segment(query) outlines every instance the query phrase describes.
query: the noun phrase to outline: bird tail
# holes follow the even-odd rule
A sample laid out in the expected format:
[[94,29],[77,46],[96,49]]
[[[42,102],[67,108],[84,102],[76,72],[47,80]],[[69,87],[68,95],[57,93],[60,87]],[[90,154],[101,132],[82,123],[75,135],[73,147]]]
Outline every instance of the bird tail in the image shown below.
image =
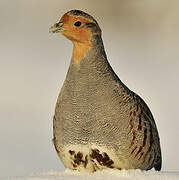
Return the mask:
[[159,154],[157,157],[154,165],[154,169],[157,171],[160,171],[162,167],[162,163],[161,150]]

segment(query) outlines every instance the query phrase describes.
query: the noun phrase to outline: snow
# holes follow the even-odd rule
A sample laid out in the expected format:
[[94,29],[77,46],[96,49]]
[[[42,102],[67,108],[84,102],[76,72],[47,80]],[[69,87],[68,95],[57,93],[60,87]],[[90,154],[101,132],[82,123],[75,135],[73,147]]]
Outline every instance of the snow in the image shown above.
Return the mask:
[[66,171],[51,171],[39,174],[35,174],[27,177],[18,177],[4,178],[4,180],[179,180],[179,172],[157,172],[153,170],[149,171],[133,170],[120,170],[122,171],[116,170],[108,170],[98,171],[94,173],[81,173],[74,171],[68,170],[64,170]]

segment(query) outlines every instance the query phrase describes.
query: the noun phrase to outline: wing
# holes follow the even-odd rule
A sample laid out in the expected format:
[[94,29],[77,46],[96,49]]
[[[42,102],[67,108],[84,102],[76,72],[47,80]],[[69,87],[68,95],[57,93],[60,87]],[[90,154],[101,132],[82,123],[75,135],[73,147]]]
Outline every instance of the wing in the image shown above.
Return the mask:
[[[146,160],[151,166],[149,169],[153,167],[155,168],[155,170],[159,171],[161,170],[162,162],[161,150],[160,145],[160,141],[157,128],[152,114],[150,110],[146,104],[141,97],[134,93],[133,94],[134,103],[136,114],[135,118],[136,117],[138,117],[134,120],[137,120],[137,124],[136,128],[139,132],[143,127],[143,135],[141,147],[140,147],[138,152],[142,151],[143,148],[145,151],[144,156],[148,156],[148,159]],[[145,159],[147,157],[143,157],[145,161]],[[149,156],[148,154],[153,154]]]

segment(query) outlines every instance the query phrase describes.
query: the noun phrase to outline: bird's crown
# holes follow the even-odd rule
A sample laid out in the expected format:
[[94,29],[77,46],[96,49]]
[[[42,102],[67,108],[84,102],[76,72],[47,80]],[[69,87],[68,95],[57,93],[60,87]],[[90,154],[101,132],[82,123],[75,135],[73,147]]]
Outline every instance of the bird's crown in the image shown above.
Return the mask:
[[90,15],[80,10],[72,10],[68,12],[67,13],[73,16],[80,16],[86,19],[91,21],[96,24],[98,24],[96,20]]

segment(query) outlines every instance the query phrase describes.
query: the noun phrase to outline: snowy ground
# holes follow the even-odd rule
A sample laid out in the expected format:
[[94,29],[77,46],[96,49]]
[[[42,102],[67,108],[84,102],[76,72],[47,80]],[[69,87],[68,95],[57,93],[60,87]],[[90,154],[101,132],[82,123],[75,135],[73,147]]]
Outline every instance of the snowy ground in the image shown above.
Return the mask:
[[93,174],[83,173],[76,172],[68,170],[64,171],[51,171],[44,173],[33,175],[26,177],[20,177],[2,178],[5,180],[179,180],[179,172],[160,172],[150,171],[132,170],[127,171],[125,170],[120,171],[118,170],[109,170],[99,171]]

